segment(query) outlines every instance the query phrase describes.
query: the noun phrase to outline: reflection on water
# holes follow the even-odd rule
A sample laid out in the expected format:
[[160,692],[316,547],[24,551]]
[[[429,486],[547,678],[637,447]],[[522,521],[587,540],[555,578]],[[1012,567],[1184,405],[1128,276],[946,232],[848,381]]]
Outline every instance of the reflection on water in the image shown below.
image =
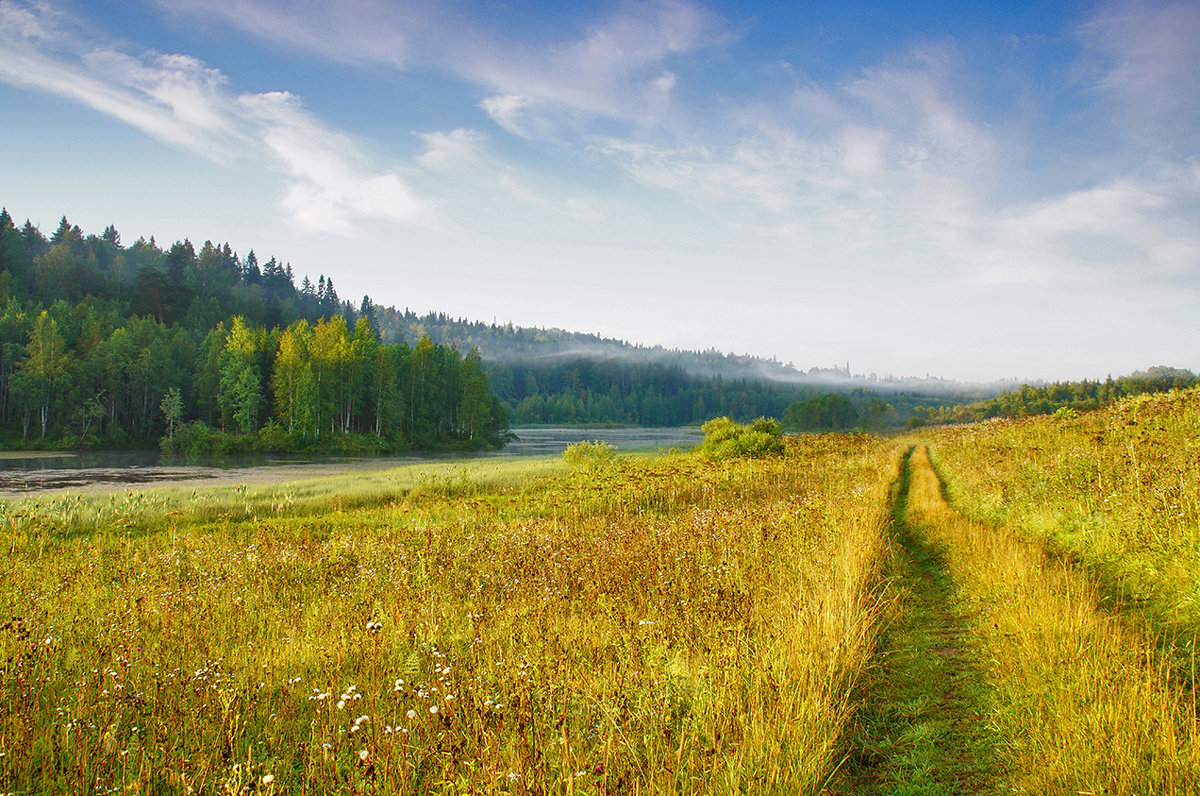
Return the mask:
[[700,430],[692,428],[533,428],[515,430],[519,438],[496,453],[451,453],[346,457],[309,455],[273,455],[226,457],[164,457],[152,451],[0,452],[0,497],[67,489],[99,489],[169,483],[254,480],[259,483],[289,480],[338,473],[381,470],[405,464],[495,456],[554,455],[576,442],[597,440],[610,443],[622,451],[688,449],[701,442]]

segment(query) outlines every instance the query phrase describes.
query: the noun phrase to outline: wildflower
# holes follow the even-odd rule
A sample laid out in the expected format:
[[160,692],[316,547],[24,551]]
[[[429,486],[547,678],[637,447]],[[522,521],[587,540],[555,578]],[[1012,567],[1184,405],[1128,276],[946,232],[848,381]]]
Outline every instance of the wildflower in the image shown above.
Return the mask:
[[370,752],[366,749],[362,749],[359,754],[359,759],[364,762],[368,759]]
[[378,621],[369,621],[366,627],[367,631],[373,634],[377,634],[381,632],[383,628],[383,623]]
[[342,710],[345,708],[345,704],[346,704],[344,700],[339,700],[336,705],[338,710]]
[[261,779],[262,785],[270,785],[274,780],[273,774],[265,774]]
[[429,709],[430,714],[432,715],[436,715],[439,711],[438,706],[436,705],[431,705]]
[[369,721],[369,716],[363,715],[359,717],[354,722],[355,726],[360,726],[365,723]]
[[416,718],[416,711],[412,709],[407,711],[406,715],[409,720],[412,720]]

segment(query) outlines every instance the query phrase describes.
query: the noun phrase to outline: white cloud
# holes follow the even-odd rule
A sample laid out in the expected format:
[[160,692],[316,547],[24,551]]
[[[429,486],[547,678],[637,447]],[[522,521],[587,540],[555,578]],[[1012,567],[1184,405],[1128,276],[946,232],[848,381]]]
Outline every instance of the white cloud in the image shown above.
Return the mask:
[[435,170],[442,170],[465,164],[474,164],[480,160],[486,136],[476,131],[459,128],[446,133],[442,132],[425,133],[419,136],[425,144],[425,151],[417,159],[419,164],[428,169]]
[[496,123],[504,130],[517,137],[526,138],[532,137],[532,130],[538,123],[527,118],[529,109],[532,104],[530,100],[522,96],[509,94],[485,98],[480,105]]
[[359,219],[374,219],[432,227],[439,223],[437,205],[419,196],[394,172],[377,172],[353,161],[358,148],[346,136],[329,131],[304,111],[298,99],[284,92],[241,96],[238,104],[246,110],[246,117],[256,122],[263,143],[293,179],[284,203],[299,223],[312,228],[349,235]]
[[150,55],[140,61],[110,46],[94,44],[74,33],[71,20],[43,5],[30,8],[0,2],[0,80],[64,97],[116,118],[160,140],[194,150],[212,158],[225,158],[244,141],[227,116],[230,104],[222,75],[185,56]]
[[1200,233],[1188,220],[1198,197],[1188,184],[1186,170],[1170,170],[1153,183],[1120,178],[1105,184],[1059,196],[1019,210],[996,224],[997,239],[1018,242],[1026,261],[1041,261],[1050,269],[1072,279],[1083,275],[1092,280],[1126,279],[1132,274],[1145,281],[1200,278]]
[[360,220],[372,219],[430,227],[439,223],[437,204],[416,194],[397,173],[373,167],[350,139],[327,128],[304,111],[298,98],[281,92],[235,96],[223,74],[190,56],[149,52],[135,57],[116,44],[97,41],[73,30],[74,21],[43,6],[28,8],[4,1],[0,6],[0,80],[62,96],[120,120],[161,141],[180,146],[219,162],[267,155],[287,179],[282,205],[299,224],[348,235]]

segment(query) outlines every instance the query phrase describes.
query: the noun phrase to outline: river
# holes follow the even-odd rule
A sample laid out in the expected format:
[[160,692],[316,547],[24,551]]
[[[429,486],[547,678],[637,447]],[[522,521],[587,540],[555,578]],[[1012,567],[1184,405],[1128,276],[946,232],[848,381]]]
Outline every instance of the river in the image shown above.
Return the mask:
[[304,455],[168,459],[152,451],[0,452],[0,498],[67,490],[93,491],[157,485],[194,485],[226,483],[269,483],[362,471],[375,471],[413,463],[496,457],[556,455],[575,442],[596,440],[608,442],[623,452],[666,450],[671,448],[688,449],[699,443],[702,436],[697,428],[529,428],[513,430],[520,438],[496,452],[472,453],[452,453],[342,457]]

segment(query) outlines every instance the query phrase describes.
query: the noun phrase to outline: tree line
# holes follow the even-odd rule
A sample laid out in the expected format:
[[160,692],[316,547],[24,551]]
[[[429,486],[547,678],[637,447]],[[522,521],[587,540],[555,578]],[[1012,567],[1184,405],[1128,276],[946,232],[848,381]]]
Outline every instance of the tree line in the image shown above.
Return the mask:
[[1034,415],[1051,414],[1061,409],[1088,411],[1124,397],[1191,387],[1198,383],[1197,375],[1188,370],[1165,366],[1155,366],[1114,379],[1056,382],[1046,385],[1022,385],[1018,390],[1008,391],[992,399],[938,407],[916,406],[908,422],[909,427],[929,425],[977,422],[994,418],[1014,419]]
[[499,446],[507,439],[508,422],[502,405],[489,388],[479,354],[429,340],[383,344],[374,326],[374,305],[367,296],[357,308],[338,299],[332,280],[322,275],[314,286],[307,277],[297,289],[290,266],[271,258],[261,265],[253,252],[239,258],[227,245],[204,244],[198,254],[187,240],[163,250],[150,238],[125,248],[111,225],[101,236],[87,235],[64,219],[49,239],[28,221],[18,228],[6,210],[0,210],[0,436],[6,445],[124,447],[151,444],[163,436],[167,447],[206,453],[253,449],[380,449]]
[[485,361],[490,383],[515,425],[613,424],[647,426],[697,425],[722,415],[742,424],[763,416],[780,418],[788,431],[841,430],[860,427],[876,430],[902,427],[915,405],[941,406],[954,397],[896,393],[886,403],[873,392],[860,387],[844,393],[828,393],[813,386],[773,380],[692,375],[679,365],[581,357],[550,362]]

